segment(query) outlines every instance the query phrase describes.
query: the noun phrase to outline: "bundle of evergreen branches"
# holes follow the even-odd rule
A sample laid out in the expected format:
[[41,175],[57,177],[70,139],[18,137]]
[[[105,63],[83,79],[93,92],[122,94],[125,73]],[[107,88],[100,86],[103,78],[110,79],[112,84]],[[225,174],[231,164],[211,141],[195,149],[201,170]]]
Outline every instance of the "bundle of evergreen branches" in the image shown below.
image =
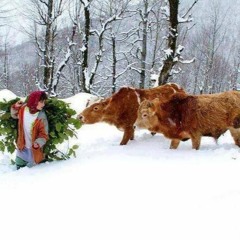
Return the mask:
[[[46,113],[48,119],[49,127],[49,139],[44,147],[44,152],[46,155],[46,161],[59,160],[63,160],[67,159],[73,155],[75,157],[75,151],[78,147],[78,145],[69,146],[68,150],[64,153],[58,149],[58,145],[66,141],[75,136],[76,138],[76,130],[81,127],[81,123],[77,119],[73,117],[76,113],[76,111],[70,108],[68,104],[63,101],[56,98],[49,98],[46,102],[44,109]],[[14,100],[0,102],[0,151],[4,152],[6,150],[11,153],[15,152],[16,147],[17,131],[18,120],[12,118],[10,112],[11,105],[21,99],[19,98],[12,99]]]

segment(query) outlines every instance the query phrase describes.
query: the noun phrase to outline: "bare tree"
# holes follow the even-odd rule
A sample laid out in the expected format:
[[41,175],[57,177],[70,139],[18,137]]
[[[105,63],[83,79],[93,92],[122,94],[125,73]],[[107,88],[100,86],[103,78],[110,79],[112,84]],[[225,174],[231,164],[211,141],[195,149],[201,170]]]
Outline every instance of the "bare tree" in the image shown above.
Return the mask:
[[237,55],[234,60],[234,70],[231,83],[231,88],[237,90],[239,90],[240,88],[240,46],[238,46],[237,53]]
[[178,14],[179,0],[169,0],[169,10],[165,8],[165,13],[167,17],[168,19],[169,17],[169,27],[168,44],[168,48],[165,52],[165,57],[163,65],[161,70],[160,73],[158,81],[158,85],[162,85],[166,83],[171,72],[172,68],[176,62],[174,60],[175,55],[177,48],[176,43],[177,45],[178,27]]
[[42,88],[50,92],[54,74],[55,54],[56,47],[55,42],[57,34],[58,20],[62,14],[66,0],[29,0],[29,6],[26,14],[28,19],[33,22],[34,33],[29,33],[31,37],[33,37],[36,45],[38,54],[42,60],[41,65],[43,69],[43,75],[42,79],[38,79],[37,85]]
[[90,29],[91,28],[90,23],[90,6],[91,2],[90,0],[84,1],[86,0],[81,0],[79,1],[83,4],[84,10],[84,33],[82,43],[82,52],[83,58],[81,63],[82,71],[82,85],[85,92],[90,92],[90,89],[88,88],[88,84],[90,84],[90,79],[88,79],[89,75],[88,68],[89,61],[88,59],[89,47]]
[[160,31],[162,18],[160,16],[160,9],[162,5],[163,1],[158,1],[140,0],[135,11],[136,13],[134,21],[135,23],[135,29],[131,29],[133,33],[131,38],[129,38],[130,54],[128,60],[132,58],[132,62],[136,62],[131,68],[138,76],[138,82],[137,86],[141,88],[149,87],[146,80],[150,81],[149,80],[149,75],[154,71],[154,67],[158,65],[157,57],[158,59],[157,52],[159,50],[160,40]]
[[[9,80],[9,40],[8,42],[9,31],[5,31],[6,35],[4,37],[3,32],[4,31],[0,31],[1,32],[0,37],[0,53],[2,61],[2,68],[0,72],[0,87],[3,88],[8,88]],[[7,24],[7,20],[9,20],[9,13],[12,11],[8,9],[7,2],[1,1],[0,6],[0,29],[3,29]]]
[[215,1],[215,5],[213,2],[212,9],[212,13],[210,17],[210,25],[206,26],[203,26],[203,30],[205,31],[206,35],[204,33],[206,45],[204,46],[206,56],[204,78],[204,82],[203,91],[206,92],[211,93],[216,91],[216,86],[214,86],[216,83],[217,78],[215,77],[219,63],[219,56],[218,52],[220,49],[220,47],[223,43],[226,34],[226,30],[222,30],[223,24],[226,16],[226,12],[223,16],[222,14],[219,5]]
[[141,68],[140,77],[140,82],[139,86],[140,88],[144,88],[145,86],[145,76],[146,68],[147,50],[147,36],[148,20],[148,16],[150,12],[148,8],[149,7],[148,2],[148,0],[143,0],[144,6],[143,11],[139,10],[140,18],[141,16],[142,28],[142,45],[140,55],[141,61],[141,65],[140,70]]
[[6,26],[8,23],[10,19],[10,14],[12,11],[13,10],[8,7],[8,4],[6,0],[4,0],[0,2],[0,28]]
[[119,18],[109,23],[109,27],[106,31],[104,35],[104,39],[103,43],[105,47],[104,48],[104,60],[108,63],[104,65],[104,71],[98,72],[98,77],[103,80],[100,82],[105,82],[106,88],[106,92],[108,87],[111,88],[111,93],[115,92],[118,86],[118,81],[130,68],[128,63],[126,67],[121,63],[126,60],[126,53],[125,55],[126,48],[122,52],[121,48],[128,37],[127,33],[122,30],[125,29],[125,21],[127,22],[135,12],[133,14],[128,8],[132,0],[123,0],[119,5],[119,1],[115,0],[105,1],[105,5],[101,7],[101,15],[109,18],[114,15],[120,16]]
[[76,45],[75,41],[74,43],[74,39],[76,32],[76,30],[77,26],[75,21],[72,28],[72,33],[70,39],[68,39],[68,41],[67,52],[66,52],[64,60],[60,62],[59,66],[58,67],[55,75],[52,82],[51,82],[50,86],[51,94],[52,96],[56,96],[56,90],[61,76],[64,68],[65,68],[67,64],[70,59],[72,53],[72,49],[74,45]]
[[[82,74],[83,78],[82,78],[84,89],[84,91],[89,92],[93,92],[93,85],[95,76],[96,76],[99,65],[102,60],[104,52],[104,38],[107,31],[111,29],[111,24],[114,22],[122,19],[123,8],[119,8],[119,11],[111,13],[113,15],[106,15],[101,9],[104,2],[96,2],[93,9],[99,9],[96,13],[95,17],[91,16],[90,10],[92,5],[93,5],[92,1],[86,0],[87,1],[80,0],[84,7],[84,23],[83,44],[81,48],[82,55],[82,59],[80,63],[82,70]],[[89,56],[89,52],[94,53],[95,51],[93,63],[91,65],[91,69],[89,63],[90,61]],[[90,40],[96,42],[97,46],[96,50],[90,48]],[[98,20],[98,25],[97,23],[95,27],[91,26],[91,20],[94,19]]]
[[6,37],[4,44],[3,57],[4,57],[3,68],[3,76],[2,74],[3,87],[7,89],[9,88],[10,73],[9,72],[9,45],[7,41],[6,40],[7,39]]
[[194,64],[193,75],[195,84],[194,89],[194,93],[213,93],[228,90],[233,83],[228,83],[233,81],[228,78],[233,75],[232,71],[231,62],[233,58],[233,52],[235,52],[235,43],[233,42],[226,41],[231,34],[229,36],[228,28],[226,27],[227,19],[227,14],[230,9],[222,8],[218,1],[214,1],[209,4],[210,8],[205,13],[204,17],[205,21],[200,23],[198,28],[192,36],[191,40],[189,42],[189,47],[192,43],[191,51],[194,53],[197,60]]
[[199,0],[195,0],[192,5],[182,17],[179,17],[179,0],[168,0],[169,6],[167,6],[163,8],[164,14],[169,22],[169,32],[167,38],[168,44],[167,42],[168,47],[165,51],[164,49],[165,55],[163,61],[163,63],[160,69],[160,72],[158,80],[158,85],[161,85],[167,83],[168,79],[172,74],[174,65],[179,62],[180,57],[182,52],[184,48],[181,44],[177,46],[178,33],[179,35],[178,27],[179,23],[183,23],[187,22],[192,21],[191,15],[189,13],[192,8],[197,2]]

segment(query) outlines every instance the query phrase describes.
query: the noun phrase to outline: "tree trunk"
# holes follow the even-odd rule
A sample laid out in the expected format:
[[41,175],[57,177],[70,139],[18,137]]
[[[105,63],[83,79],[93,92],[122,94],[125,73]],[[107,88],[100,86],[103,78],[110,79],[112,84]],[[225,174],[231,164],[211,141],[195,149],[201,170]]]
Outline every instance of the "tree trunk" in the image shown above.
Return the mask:
[[[90,12],[89,5],[84,5],[84,10],[85,24],[83,44],[83,53],[82,70],[82,84],[84,92],[86,92],[90,93],[90,89],[87,88],[88,82],[90,80],[86,79],[86,78],[88,71],[88,59],[89,45],[90,27]],[[84,1],[81,2],[84,4]]]
[[7,44],[5,41],[4,48],[4,67],[3,72],[4,70],[4,88],[10,89],[9,88],[9,64],[8,49]]
[[112,93],[115,93],[116,91],[116,66],[117,62],[116,53],[116,38],[114,34],[112,32],[112,38],[111,36],[112,44],[112,55],[113,59],[112,68]]
[[146,69],[146,65],[147,47],[147,31],[148,19],[147,21],[148,15],[148,1],[145,1],[144,6],[144,13],[142,17],[143,17],[143,32],[142,41],[141,58],[141,64],[140,81],[140,88],[144,88],[145,86],[145,81]]
[[53,4],[53,0],[49,0],[48,3],[48,17],[47,15],[48,20],[46,26],[45,39],[44,62],[44,76],[43,83],[47,88],[51,81],[52,71],[51,52],[51,47],[53,35],[52,30],[52,18]]
[[175,55],[176,51],[176,47],[178,32],[178,12],[179,0],[168,0],[169,4],[170,12],[169,20],[170,22],[168,40],[168,50],[169,50],[165,57],[165,61],[164,59],[163,64],[158,80],[158,85],[162,85],[166,83],[170,75],[172,69],[176,62],[174,60]]

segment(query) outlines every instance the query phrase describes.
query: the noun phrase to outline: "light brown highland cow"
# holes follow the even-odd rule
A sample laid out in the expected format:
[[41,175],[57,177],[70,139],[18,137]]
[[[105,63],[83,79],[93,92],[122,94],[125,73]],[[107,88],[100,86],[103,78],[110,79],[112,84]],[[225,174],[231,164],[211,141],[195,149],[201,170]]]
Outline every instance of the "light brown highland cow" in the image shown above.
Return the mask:
[[172,139],[170,148],[176,149],[181,141],[190,138],[192,141],[192,149],[199,149],[202,136],[210,136],[217,139],[226,131],[229,129],[236,145],[240,147],[240,93],[235,90],[216,94],[197,95],[197,96],[187,94],[183,92],[179,93],[167,94],[165,98],[157,98],[151,101],[147,100],[142,102],[138,111],[138,117],[135,125],[141,128],[145,128],[151,131],[163,133],[168,138]]
[[172,94],[176,92],[184,92],[184,90],[177,85],[178,84],[171,83],[161,86],[149,89],[137,89],[126,87],[121,88],[121,89],[110,97],[106,99],[92,105],[87,108],[81,113],[78,115],[78,119],[83,123],[88,124],[93,124],[99,122],[105,122],[113,125],[124,132],[120,145],[126,145],[129,140],[134,138],[134,124],[137,118],[137,114],[138,108],[140,104],[143,100],[147,99],[151,100],[157,97],[161,99],[162,98],[167,98],[169,94]]

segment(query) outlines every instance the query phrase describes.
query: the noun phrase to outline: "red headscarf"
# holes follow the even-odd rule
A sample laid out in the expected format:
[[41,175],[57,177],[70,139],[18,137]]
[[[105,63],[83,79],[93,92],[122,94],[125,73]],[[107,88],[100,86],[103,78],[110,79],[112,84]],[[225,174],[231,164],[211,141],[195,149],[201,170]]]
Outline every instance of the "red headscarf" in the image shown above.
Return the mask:
[[44,91],[36,91],[32,92],[29,96],[27,101],[27,105],[29,108],[30,113],[34,114],[35,113],[40,110],[37,109],[38,102],[39,102],[42,95],[43,93],[44,95]]

